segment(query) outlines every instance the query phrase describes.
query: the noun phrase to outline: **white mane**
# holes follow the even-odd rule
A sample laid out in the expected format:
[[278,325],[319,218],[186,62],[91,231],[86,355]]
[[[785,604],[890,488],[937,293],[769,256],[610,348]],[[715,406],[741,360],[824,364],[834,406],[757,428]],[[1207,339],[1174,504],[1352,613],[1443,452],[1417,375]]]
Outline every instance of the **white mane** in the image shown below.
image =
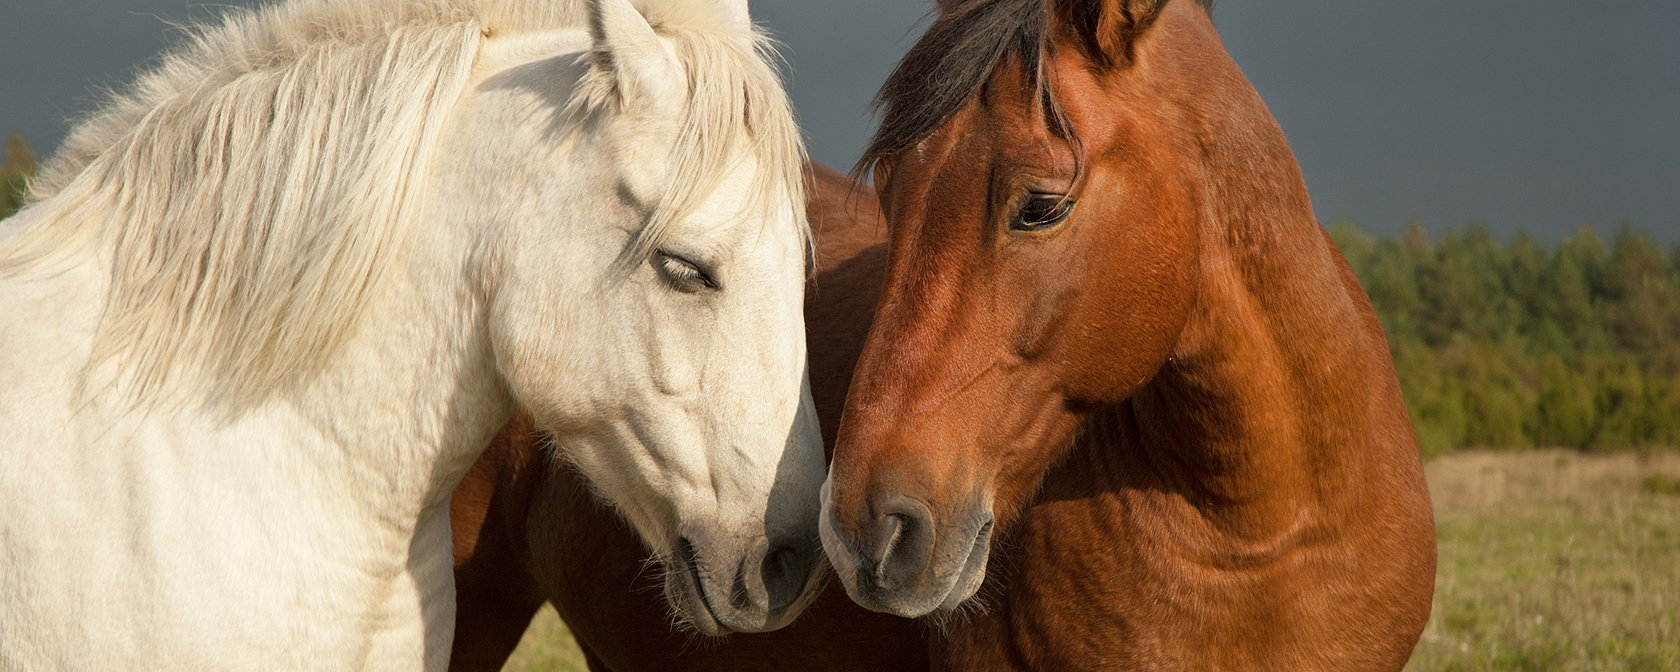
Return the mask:
[[[187,381],[200,382],[205,398],[238,406],[319,372],[356,329],[361,310],[394,275],[407,241],[439,129],[466,84],[483,39],[584,25],[586,9],[581,0],[524,2],[485,0],[292,0],[257,11],[231,10],[219,25],[201,29],[128,90],[79,123],[33,185],[31,199],[44,211],[35,226],[0,246],[0,275],[10,274],[63,251],[88,248],[113,257],[111,284],[89,371],[114,360],[136,403],[186,389]],[[648,11],[651,24],[672,39],[689,77],[689,110],[672,163],[672,187],[638,240],[645,251],[655,245],[665,224],[683,216],[714,188],[744,137],[763,165],[760,194],[800,198],[798,135],[775,73],[763,60],[766,40],[756,33],[721,30],[672,3]],[[572,107],[596,113],[611,103],[596,82],[580,86]]]

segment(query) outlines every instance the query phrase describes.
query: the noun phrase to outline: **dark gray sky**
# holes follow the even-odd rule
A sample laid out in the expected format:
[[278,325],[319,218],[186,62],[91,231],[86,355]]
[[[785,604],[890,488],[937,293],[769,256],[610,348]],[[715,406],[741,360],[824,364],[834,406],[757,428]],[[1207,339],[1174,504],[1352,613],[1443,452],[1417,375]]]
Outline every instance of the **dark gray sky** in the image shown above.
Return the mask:
[[[1432,230],[1482,219],[1503,237],[1522,225],[1545,240],[1555,240],[1588,220],[1604,231],[1627,219],[1666,241],[1680,241],[1680,3],[1675,0],[1425,0],[1365,2],[1342,0],[1221,0],[1215,17],[1227,46],[1279,119],[1302,165],[1321,220],[1350,217],[1369,229],[1396,232],[1414,218]],[[206,16],[214,5],[182,0],[0,0],[0,131],[19,127],[43,153],[58,145],[66,118],[88,108],[100,86],[121,85],[171,38],[168,22]],[[790,89],[816,159],[843,169],[855,159],[870,127],[866,104],[891,67],[919,33],[929,0],[752,0],[752,13],[785,43],[791,67]]]

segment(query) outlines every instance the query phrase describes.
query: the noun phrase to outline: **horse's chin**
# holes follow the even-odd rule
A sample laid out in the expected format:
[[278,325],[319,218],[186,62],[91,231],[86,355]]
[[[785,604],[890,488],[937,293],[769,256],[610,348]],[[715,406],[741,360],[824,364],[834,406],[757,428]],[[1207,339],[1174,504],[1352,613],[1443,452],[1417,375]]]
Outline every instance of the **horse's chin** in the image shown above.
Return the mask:
[[988,523],[976,537],[972,548],[963,568],[951,590],[935,611],[939,613],[951,613],[956,611],[961,605],[974,597],[985,582],[987,565],[989,561],[992,526]]
[[702,635],[710,637],[724,637],[738,632],[722,623],[717,618],[704,603],[703,597],[696,601],[702,603],[696,608],[690,608],[683,611],[682,620],[683,625]]

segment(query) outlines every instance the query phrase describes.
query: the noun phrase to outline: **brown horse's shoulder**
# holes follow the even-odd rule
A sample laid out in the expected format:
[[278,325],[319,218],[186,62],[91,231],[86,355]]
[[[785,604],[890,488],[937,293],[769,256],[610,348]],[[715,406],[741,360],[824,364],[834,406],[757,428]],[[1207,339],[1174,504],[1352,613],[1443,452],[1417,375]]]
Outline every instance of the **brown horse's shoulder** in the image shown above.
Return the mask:
[[451,672],[488,672],[500,669],[544,599],[532,574],[528,571],[529,555],[525,539],[527,506],[533,489],[540,486],[541,438],[523,410],[510,420],[467,472],[451,497],[450,510],[454,549],[454,572],[457,601],[456,636],[450,662]]

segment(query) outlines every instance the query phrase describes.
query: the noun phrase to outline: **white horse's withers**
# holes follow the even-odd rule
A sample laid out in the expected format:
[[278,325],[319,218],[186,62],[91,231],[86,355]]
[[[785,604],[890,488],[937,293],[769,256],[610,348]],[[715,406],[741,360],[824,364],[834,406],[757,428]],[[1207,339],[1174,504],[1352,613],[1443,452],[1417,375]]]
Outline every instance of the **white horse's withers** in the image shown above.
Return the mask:
[[800,151],[788,104],[740,0],[529,2],[454,0],[292,0],[205,32],[76,129],[36,185],[33,204],[0,227],[0,669],[441,669],[447,662],[454,613],[447,502],[454,483],[520,402],[664,561],[671,602],[703,632],[771,629],[787,623],[813,598],[824,568],[814,522],[824,465],[805,375],[801,302],[808,247],[799,182]]

